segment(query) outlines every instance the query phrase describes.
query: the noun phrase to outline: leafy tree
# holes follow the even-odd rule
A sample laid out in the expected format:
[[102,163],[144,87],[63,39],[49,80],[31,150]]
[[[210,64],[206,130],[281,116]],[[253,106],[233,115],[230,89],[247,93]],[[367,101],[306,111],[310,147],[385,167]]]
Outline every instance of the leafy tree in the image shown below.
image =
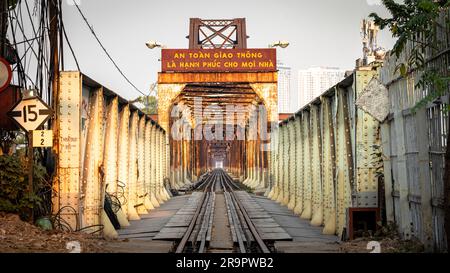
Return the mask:
[[[429,91],[426,97],[417,103],[413,110],[417,110],[420,107],[425,107],[427,103],[433,101],[450,92],[449,83],[450,83],[449,66],[449,54],[443,54],[438,58],[445,58],[444,62],[445,68],[440,70],[436,69],[430,65],[427,59],[440,53],[441,48],[448,49],[449,45],[450,20],[448,16],[449,14],[450,0],[404,0],[403,3],[398,3],[393,0],[382,0],[384,6],[388,9],[392,16],[391,18],[382,18],[375,13],[369,14],[382,29],[389,28],[393,36],[398,38],[390,54],[398,57],[402,54],[407,54],[406,61],[398,64],[395,71],[399,71],[401,75],[405,77],[411,72],[416,71],[420,77],[416,87]],[[447,236],[447,244],[450,248],[450,149],[447,149],[445,157],[444,190],[445,222],[445,228]],[[447,33],[446,39],[439,39],[438,34],[439,33]],[[447,133],[447,142],[450,146],[450,132]],[[406,53],[406,46],[408,42],[411,48]],[[440,16],[444,16],[444,23],[440,20]]]
[[155,96],[150,96],[150,95],[148,96],[143,96],[139,97],[138,101],[144,105],[144,107],[142,110],[144,113],[149,114],[157,114],[157,100]]
[[44,167],[38,163],[34,163],[33,170],[33,192],[29,192],[28,183],[28,172],[25,159],[15,155],[0,155],[0,211],[14,213],[18,213],[22,219],[27,219],[31,215],[26,215],[30,208],[37,212],[41,211],[44,206],[41,191],[49,186],[45,179],[46,175],[46,171]]

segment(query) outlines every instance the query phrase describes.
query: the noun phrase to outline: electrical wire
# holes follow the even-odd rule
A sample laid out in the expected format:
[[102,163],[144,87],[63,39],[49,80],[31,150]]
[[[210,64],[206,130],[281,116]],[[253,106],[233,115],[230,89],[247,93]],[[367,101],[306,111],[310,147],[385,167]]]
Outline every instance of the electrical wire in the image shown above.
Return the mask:
[[126,184],[124,182],[117,180],[117,185],[118,189],[116,195],[116,196],[118,200],[121,204],[122,206],[127,204],[127,201],[125,191]]
[[113,64],[118,71],[124,78],[136,91],[145,96],[147,95],[144,93],[135,86],[123,72],[119,67],[117,64],[106,49],[98,37],[93,28],[89,23],[87,19],[76,2],[74,0],[73,2],[74,6],[76,6],[76,7],[86,24],[89,28],[92,34],[109,59],[110,59]]
[[[78,222],[79,224],[78,214],[75,208],[71,206],[67,205],[60,208],[57,213],[51,216],[51,221],[54,228],[64,231],[69,232],[79,232],[94,228],[98,228],[97,229],[91,232],[88,233],[90,234],[94,234],[100,232],[104,229],[104,225],[100,224],[98,224],[87,226],[80,228],[79,229]],[[76,227],[75,230],[71,225],[71,224],[61,217],[63,210],[70,210],[75,217]]]
[[78,72],[79,71],[81,71],[79,64],[74,51],[70,42],[67,35],[63,21],[61,21],[61,25],[64,36],[65,39],[68,45],[72,55],[76,64]]

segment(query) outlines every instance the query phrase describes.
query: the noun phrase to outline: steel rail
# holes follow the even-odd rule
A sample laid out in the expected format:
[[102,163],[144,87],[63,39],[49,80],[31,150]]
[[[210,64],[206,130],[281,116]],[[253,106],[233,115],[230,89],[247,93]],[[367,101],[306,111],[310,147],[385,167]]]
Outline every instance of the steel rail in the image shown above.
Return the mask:
[[[176,249],[176,253],[182,253],[186,248],[188,242],[192,243],[193,252],[203,253],[207,249],[206,244],[208,229],[204,230],[212,224],[211,219],[214,210],[210,208],[213,204],[213,193],[221,188],[223,192],[229,196],[226,199],[229,209],[238,241],[240,253],[246,253],[246,249],[243,236],[246,236],[247,246],[250,247],[252,241],[256,241],[259,248],[263,253],[270,253],[270,251],[262,239],[255,226],[249,216],[242,203],[236,195],[234,191],[239,188],[228,174],[224,170],[218,169],[210,172],[197,188],[202,190],[203,194],[192,219],[186,231]],[[244,233],[247,228],[251,233]],[[198,242],[201,243],[197,249]]]
[[241,202],[236,196],[234,192],[233,187],[237,187],[234,183],[229,175],[224,172],[224,175],[227,181],[225,183],[229,189],[230,194],[233,199],[235,203],[238,207],[244,218],[246,223],[249,228],[259,247],[263,253],[270,253],[270,251],[262,239],[253,223],[250,218],[247,212],[243,206]]
[[207,199],[207,195],[206,193],[211,187],[214,176],[211,174],[204,180],[206,181],[199,186],[201,187],[205,186],[204,190],[204,194],[202,196],[198,206],[190,223],[186,231],[177,247],[175,253],[182,253],[185,248],[187,243],[193,232],[196,225],[197,225],[197,221],[199,217],[204,206],[205,200]]

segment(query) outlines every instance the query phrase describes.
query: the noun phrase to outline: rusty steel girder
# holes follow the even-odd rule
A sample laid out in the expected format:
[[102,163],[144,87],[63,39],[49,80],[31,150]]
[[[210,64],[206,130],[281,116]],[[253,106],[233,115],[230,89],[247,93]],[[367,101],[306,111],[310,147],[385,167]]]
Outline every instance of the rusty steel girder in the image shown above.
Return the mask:
[[[118,237],[103,207],[106,192],[117,197],[123,207],[116,212],[121,227],[128,224],[127,219],[138,219],[136,208],[142,213],[146,212],[149,205],[145,198],[151,187],[151,147],[156,145],[156,140],[153,144],[147,141],[150,137],[152,123],[149,118],[125,100],[96,82],[78,72],[62,72],[59,81],[60,95],[58,99],[58,110],[55,126],[56,130],[55,141],[58,146],[53,148],[57,153],[57,169],[54,183],[53,212],[56,213],[75,230],[89,226],[95,226],[85,231],[90,231],[99,225],[103,225],[102,234],[107,237]],[[165,156],[155,158],[155,162],[165,160]],[[161,163],[161,173],[165,172],[167,167]],[[166,140],[159,139],[158,146]]]

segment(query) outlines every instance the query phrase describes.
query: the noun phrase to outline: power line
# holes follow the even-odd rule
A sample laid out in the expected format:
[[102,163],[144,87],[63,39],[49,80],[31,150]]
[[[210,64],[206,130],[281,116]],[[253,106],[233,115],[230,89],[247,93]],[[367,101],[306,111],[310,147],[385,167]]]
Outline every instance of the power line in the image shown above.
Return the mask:
[[89,28],[91,32],[105,53],[114,65],[119,72],[132,87],[138,92],[144,96],[146,96],[147,95],[140,90],[129,80],[118,66],[101,42],[86,18],[76,2],[77,1],[73,1],[74,6],[75,5],[83,19]]
[[81,71],[80,68],[77,58],[71,44],[69,40],[65,29],[64,22],[62,14],[62,7],[61,0],[59,1],[60,15],[60,26],[63,33],[65,39],[68,45],[72,55],[77,67],[78,71]]

